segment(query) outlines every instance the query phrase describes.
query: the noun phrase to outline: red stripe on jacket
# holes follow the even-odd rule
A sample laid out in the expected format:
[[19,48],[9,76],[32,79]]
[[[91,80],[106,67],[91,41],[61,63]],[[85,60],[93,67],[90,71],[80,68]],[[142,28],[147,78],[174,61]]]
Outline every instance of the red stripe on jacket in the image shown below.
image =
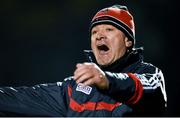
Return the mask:
[[141,99],[143,92],[143,86],[140,81],[138,77],[135,75],[131,73],[128,73],[128,76],[134,80],[135,84],[135,88],[134,95],[129,99],[127,103],[130,104],[135,104]]
[[121,105],[122,103],[117,102],[113,104],[108,103],[104,102],[89,102],[91,101],[81,104],[80,104],[73,99],[72,96],[72,89],[69,85],[68,87],[68,94],[70,98],[70,100],[69,107],[73,110],[79,112],[83,112],[85,110],[95,111],[96,110],[104,110],[111,111],[115,108]]

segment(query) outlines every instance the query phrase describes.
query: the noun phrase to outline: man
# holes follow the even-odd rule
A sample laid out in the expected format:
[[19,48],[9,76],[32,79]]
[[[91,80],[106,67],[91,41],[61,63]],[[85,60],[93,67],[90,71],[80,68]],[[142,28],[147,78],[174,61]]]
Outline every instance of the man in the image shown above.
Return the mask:
[[91,22],[90,30],[91,32],[91,45],[92,51],[85,51],[89,61],[77,64],[73,76],[67,78],[62,82],[37,85],[33,87],[18,87],[16,88],[8,87],[0,89],[0,110],[2,115],[6,116],[84,116],[160,116],[164,111],[167,99],[166,96],[164,78],[161,70],[151,64],[143,62],[142,49],[135,49],[135,30],[133,18],[126,6],[115,5],[114,6],[103,9],[96,13]]

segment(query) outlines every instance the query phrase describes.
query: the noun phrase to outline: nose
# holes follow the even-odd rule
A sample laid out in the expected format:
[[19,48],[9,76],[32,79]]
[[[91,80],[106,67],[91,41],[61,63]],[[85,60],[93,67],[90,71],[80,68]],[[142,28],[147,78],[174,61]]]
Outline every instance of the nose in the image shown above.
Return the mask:
[[105,39],[105,36],[103,32],[98,32],[96,39],[99,40]]

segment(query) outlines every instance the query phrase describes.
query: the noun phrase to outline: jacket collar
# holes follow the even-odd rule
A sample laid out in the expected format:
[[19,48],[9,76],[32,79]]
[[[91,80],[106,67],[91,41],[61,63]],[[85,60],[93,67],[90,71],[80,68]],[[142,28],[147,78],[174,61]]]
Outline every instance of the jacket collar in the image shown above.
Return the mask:
[[[142,62],[143,61],[143,57],[142,52],[143,54],[143,48],[136,48],[131,51],[132,52],[127,53],[122,57],[110,65],[106,66],[101,66],[99,65],[102,70],[107,71],[117,72],[121,72],[123,71],[131,65],[138,62]],[[88,62],[92,62],[97,64],[98,65],[96,61],[93,53],[92,50],[84,50],[85,54],[87,58]]]

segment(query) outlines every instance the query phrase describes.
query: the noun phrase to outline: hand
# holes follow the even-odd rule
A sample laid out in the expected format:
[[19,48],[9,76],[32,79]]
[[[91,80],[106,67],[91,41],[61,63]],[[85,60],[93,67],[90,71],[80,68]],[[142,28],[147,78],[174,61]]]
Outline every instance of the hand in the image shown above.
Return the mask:
[[78,64],[76,65],[76,69],[74,73],[74,79],[76,82],[77,83],[81,83],[85,86],[90,85],[94,85],[101,89],[108,89],[109,85],[109,82],[105,75],[105,73],[94,63],[84,63],[82,64]]

